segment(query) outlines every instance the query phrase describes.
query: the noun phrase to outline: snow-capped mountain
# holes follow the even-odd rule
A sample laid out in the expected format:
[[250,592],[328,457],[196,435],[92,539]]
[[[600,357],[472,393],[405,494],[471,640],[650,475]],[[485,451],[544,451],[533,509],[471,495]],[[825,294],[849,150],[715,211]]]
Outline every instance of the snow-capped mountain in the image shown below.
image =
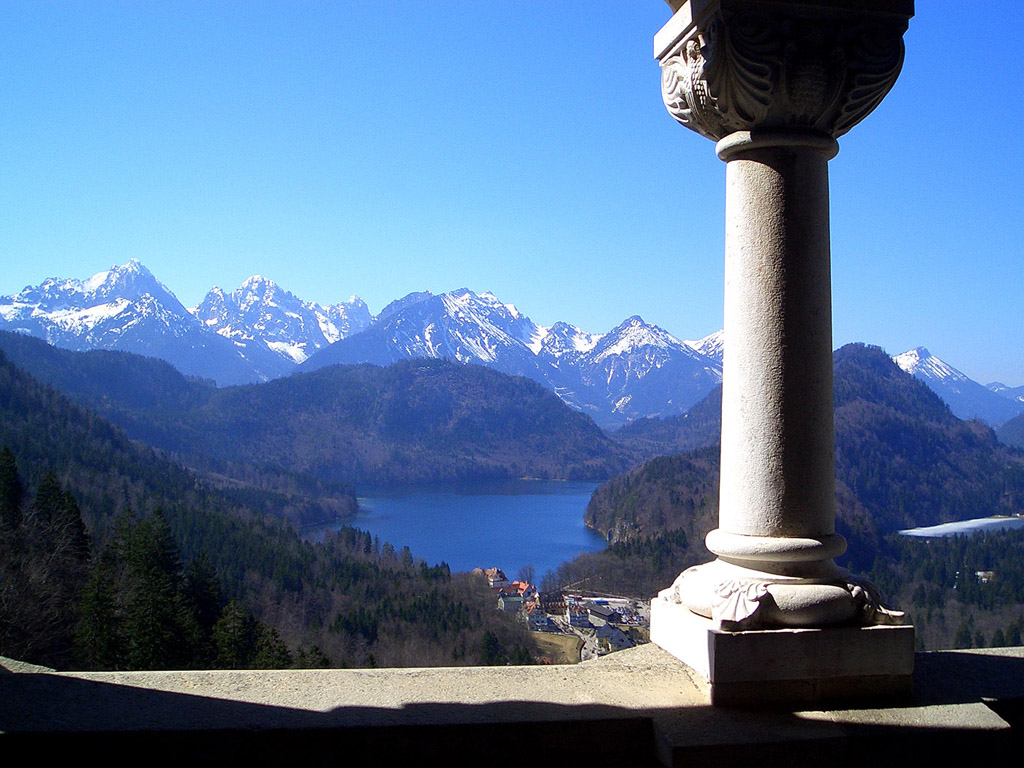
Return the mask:
[[205,327],[234,342],[246,350],[259,350],[277,355],[277,375],[285,375],[314,352],[369,326],[372,317],[364,301],[354,296],[348,301],[325,307],[313,302],[303,301],[265,277],[255,274],[230,294],[217,287],[212,288],[192,312]]
[[698,340],[690,340],[682,342],[701,354],[714,360],[721,364],[723,359],[725,338],[724,330],[720,330]]
[[570,405],[589,414],[604,426],[614,426],[642,416],[669,415],[683,412],[721,381],[721,364],[638,317],[632,317],[607,334],[591,334],[562,321],[548,328],[536,324],[513,305],[503,303],[492,294],[462,289],[441,295],[413,294],[394,303],[366,330],[313,355],[302,367],[317,368],[330,364],[367,362],[384,365],[412,357],[442,358],[485,365],[510,374],[527,376],[544,384]]
[[548,328],[544,329],[531,340],[530,347],[534,353],[547,358],[559,361],[573,361],[584,355],[590,353],[602,338],[602,334],[590,334],[575,326],[560,321]]
[[647,324],[640,316],[633,316],[609,332],[597,338],[592,349],[580,355],[573,363],[580,381],[575,388],[576,397],[584,401],[584,409],[593,414],[595,419],[606,425],[619,425],[640,417],[677,415],[686,411],[721,381],[721,364],[703,355],[657,326]]
[[1024,412],[1024,403],[1003,396],[980,384],[932,354],[925,347],[919,347],[893,357],[894,362],[903,370],[921,380],[943,399],[959,419],[979,419],[994,427]]
[[403,297],[392,301],[384,307],[378,315],[372,319],[376,322],[380,322],[386,320],[394,314],[414,304],[431,298],[434,295],[429,291],[410,293]]
[[411,358],[433,358],[485,364],[507,373],[536,377],[536,356],[527,345],[543,331],[511,304],[505,305],[490,293],[476,294],[466,288],[438,295],[416,293],[391,303],[365,331],[342,340],[312,356],[302,367],[311,369],[336,364],[370,363],[384,365]]
[[165,359],[186,374],[212,378],[222,384],[250,382],[261,377],[258,368],[225,339],[205,330],[172,293],[139,261],[132,259],[126,265],[114,266],[85,280],[52,278],[35,287],[27,287],[14,296],[0,297],[0,328],[40,337],[57,346],[82,351],[93,349],[120,350]]
[[371,363],[383,365],[414,357],[440,358],[484,365],[509,374],[526,376],[545,385],[570,405],[591,415],[603,426],[617,426],[639,417],[681,414],[721,381],[721,333],[686,343],[634,316],[607,333],[594,335],[564,321],[545,328],[489,292],[477,294],[465,288],[438,295],[419,291],[392,302],[374,319],[361,298],[326,306],[303,300],[263,276],[253,276],[231,293],[214,286],[196,308],[189,310],[136,259],[84,280],[54,278],[0,300],[0,328],[28,333],[65,348],[122,350],[162,358],[187,374],[209,378],[221,385],[262,381],[289,374],[299,366],[309,369],[337,363]]

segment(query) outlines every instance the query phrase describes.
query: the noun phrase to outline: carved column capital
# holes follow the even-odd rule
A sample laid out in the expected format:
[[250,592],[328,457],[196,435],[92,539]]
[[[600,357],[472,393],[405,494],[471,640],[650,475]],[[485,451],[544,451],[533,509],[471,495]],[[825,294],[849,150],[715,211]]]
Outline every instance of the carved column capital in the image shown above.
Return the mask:
[[894,84],[901,70],[904,54],[903,35],[912,12],[902,0],[889,3],[851,0],[826,6],[812,1],[783,3],[764,0],[686,0],[655,40],[655,53],[661,64],[663,100],[670,114],[683,125],[715,141],[737,131],[794,131],[819,133],[835,138],[845,133],[875,109]]

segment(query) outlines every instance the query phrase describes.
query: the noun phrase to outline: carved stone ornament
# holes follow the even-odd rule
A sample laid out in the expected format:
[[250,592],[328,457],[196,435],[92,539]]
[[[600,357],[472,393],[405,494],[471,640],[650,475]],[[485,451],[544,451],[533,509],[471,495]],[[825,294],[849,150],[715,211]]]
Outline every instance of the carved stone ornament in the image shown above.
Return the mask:
[[906,619],[905,612],[889,608],[884,605],[876,587],[865,579],[852,579],[847,586],[858,608],[859,622],[865,625],[902,625]]
[[751,628],[757,624],[758,610],[761,606],[761,601],[768,596],[767,583],[743,580],[733,580],[717,585],[715,590],[711,617],[722,629],[735,630]]
[[840,623],[864,626],[881,625],[902,625],[906,619],[903,612],[886,607],[873,584],[837,568],[838,579],[779,579],[766,575],[760,578],[726,576],[721,563],[713,562],[689,568],[679,575],[672,586],[659,594],[666,602],[684,606],[690,610],[713,620],[719,628],[728,631],[768,629],[790,626],[819,626],[831,623],[820,621],[822,606],[829,614],[839,608]]
[[845,17],[841,15],[797,16],[776,9],[757,10],[753,4],[746,10],[731,12],[719,9],[694,25],[661,60],[663,99],[668,110],[679,123],[716,141],[732,133],[760,129],[814,131],[838,138],[874,110],[895,83],[903,64],[906,20],[899,17]]

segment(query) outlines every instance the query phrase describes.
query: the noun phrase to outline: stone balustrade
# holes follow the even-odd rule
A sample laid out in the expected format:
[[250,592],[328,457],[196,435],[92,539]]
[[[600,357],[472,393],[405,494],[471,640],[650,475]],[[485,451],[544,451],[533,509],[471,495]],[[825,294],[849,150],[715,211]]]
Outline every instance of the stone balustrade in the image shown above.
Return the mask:
[[951,766],[1024,745],[1024,648],[918,654],[913,694],[883,703],[759,709],[710,707],[706,682],[671,655],[651,644],[573,666],[344,670],[207,671],[58,673],[0,658],[0,760],[6,765],[48,764],[55,757],[100,755],[104,765],[342,765],[365,759],[381,765],[617,765],[621,766],[830,765],[836,768],[905,759],[912,765]]

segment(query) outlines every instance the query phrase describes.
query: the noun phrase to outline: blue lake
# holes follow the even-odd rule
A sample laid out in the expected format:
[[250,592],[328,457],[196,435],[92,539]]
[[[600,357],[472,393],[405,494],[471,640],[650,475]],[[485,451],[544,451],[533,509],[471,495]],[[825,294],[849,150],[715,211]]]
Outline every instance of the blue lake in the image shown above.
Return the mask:
[[549,570],[583,552],[599,551],[607,545],[603,537],[583,526],[583,514],[596,483],[512,480],[508,481],[477,481],[438,485],[358,489],[361,512],[349,525],[368,531],[399,549],[408,545],[414,556],[433,564],[445,561],[454,572],[498,566],[512,579],[524,565],[533,565],[537,581]]

